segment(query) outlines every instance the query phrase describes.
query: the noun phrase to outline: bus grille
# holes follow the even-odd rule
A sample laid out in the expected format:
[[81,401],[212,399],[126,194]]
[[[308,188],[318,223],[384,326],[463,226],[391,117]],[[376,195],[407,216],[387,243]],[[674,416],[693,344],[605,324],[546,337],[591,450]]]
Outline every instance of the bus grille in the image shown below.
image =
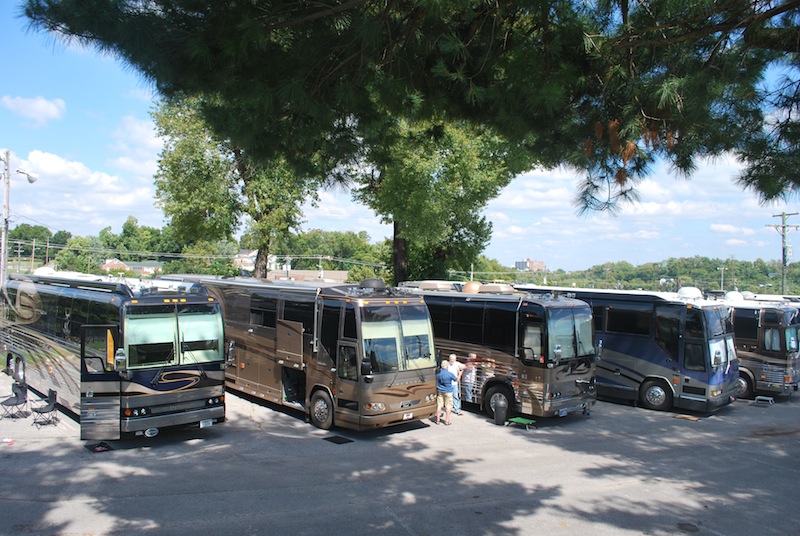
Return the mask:
[[785,380],[786,370],[782,367],[778,367],[771,365],[767,365],[762,369],[761,380],[765,382],[783,384]]

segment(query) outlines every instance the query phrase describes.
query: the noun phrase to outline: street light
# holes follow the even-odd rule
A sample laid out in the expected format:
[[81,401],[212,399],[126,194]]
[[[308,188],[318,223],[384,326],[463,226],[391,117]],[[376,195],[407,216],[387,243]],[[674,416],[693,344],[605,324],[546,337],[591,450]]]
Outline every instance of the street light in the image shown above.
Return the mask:
[[[7,279],[8,247],[8,239],[10,208],[9,209],[10,186],[10,151],[5,150],[3,154],[2,160],[4,164],[4,199],[3,212],[2,243],[0,265],[0,284],[4,284]],[[25,175],[29,183],[34,183],[38,177],[21,169],[17,169],[16,173]]]

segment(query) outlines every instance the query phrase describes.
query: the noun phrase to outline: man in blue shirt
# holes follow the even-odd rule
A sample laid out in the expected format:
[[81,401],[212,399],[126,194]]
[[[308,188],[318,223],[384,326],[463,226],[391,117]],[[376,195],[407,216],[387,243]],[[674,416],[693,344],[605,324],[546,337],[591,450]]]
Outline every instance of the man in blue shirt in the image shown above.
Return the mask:
[[445,408],[445,425],[451,425],[451,414],[453,407],[453,396],[454,384],[458,377],[447,369],[449,365],[448,361],[443,361],[439,372],[436,377],[437,403],[436,424],[440,424],[442,409]]

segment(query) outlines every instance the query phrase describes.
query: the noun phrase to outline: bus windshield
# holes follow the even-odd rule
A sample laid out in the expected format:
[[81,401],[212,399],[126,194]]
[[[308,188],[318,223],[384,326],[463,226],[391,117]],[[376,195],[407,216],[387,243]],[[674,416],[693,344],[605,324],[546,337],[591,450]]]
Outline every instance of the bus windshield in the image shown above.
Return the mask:
[[399,307],[394,305],[362,307],[362,328],[365,362],[369,362],[370,374],[376,374],[434,367],[435,363],[431,348],[432,335],[428,313],[424,305]]
[[707,335],[710,338],[716,337],[733,332],[730,313],[728,309],[723,306],[709,308],[704,310],[706,319]]
[[712,369],[721,369],[727,371],[729,369],[731,361],[735,359],[736,357],[734,341],[732,336],[731,336],[709,341],[710,356]]
[[549,355],[551,358],[566,359],[591,355],[594,353],[593,343],[591,311],[588,307],[584,309],[576,308],[549,309],[548,338]]
[[[127,347],[128,367],[133,368],[196,363],[222,360],[222,331],[221,318],[216,304],[179,304],[159,304],[157,305],[129,305],[125,307],[125,330]],[[180,352],[175,352],[177,340],[181,342]]]
[[188,362],[194,363],[220,361],[223,359],[222,348],[223,331],[221,316],[218,311],[218,305],[210,303],[204,304],[180,304],[177,309],[178,329],[182,359],[182,363]]

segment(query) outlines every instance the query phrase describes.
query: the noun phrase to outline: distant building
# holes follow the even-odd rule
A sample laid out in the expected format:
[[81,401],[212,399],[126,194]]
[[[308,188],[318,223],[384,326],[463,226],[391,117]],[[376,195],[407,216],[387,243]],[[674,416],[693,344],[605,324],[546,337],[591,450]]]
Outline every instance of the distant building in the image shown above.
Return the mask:
[[163,263],[156,261],[130,262],[126,263],[118,259],[106,259],[104,264],[100,266],[100,270],[113,275],[119,272],[131,272],[142,277],[152,276],[162,272]]
[[526,259],[523,261],[516,261],[514,266],[516,270],[523,271],[532,271],[530,272],[546,271],[546,266],[544,261]]

